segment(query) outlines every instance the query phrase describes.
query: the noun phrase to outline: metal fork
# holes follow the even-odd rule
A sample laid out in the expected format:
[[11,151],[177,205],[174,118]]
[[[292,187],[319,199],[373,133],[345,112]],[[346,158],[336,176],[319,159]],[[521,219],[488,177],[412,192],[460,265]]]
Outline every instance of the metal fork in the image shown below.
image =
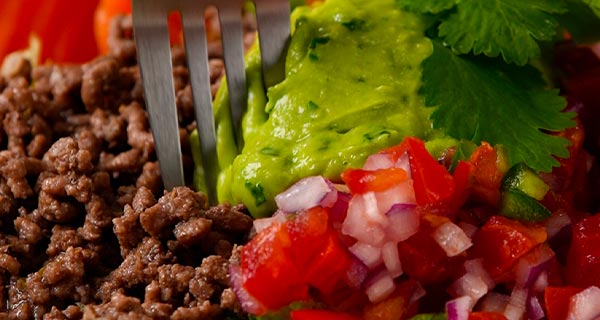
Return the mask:
[[[244,54],[242,20],[242,8],[246,0],[132,0],[134,32],[146,103],[163,181],[166,189],[185,184],[182,161],[172,71],[167,17],[172,12],[179,12],[181,16],[190,81],[198,131],[200,137],[202,156],[208,196],[211,203],[216,203],[216,184],[218,168],[218,162],[216,150],[216,139],[210,83],[204,13],[207,6],[214,6],[218,9],[221,28],[225,67],[230,100],[231,115],[235,130],[234,135],[239,140],[241,136],[241,119],[244,111],[247,92],[243,58]],[[265,88],[274,84],[284,78],[283,55],[290,32],[290,5],[288,0],[254,0],[261,50]]]

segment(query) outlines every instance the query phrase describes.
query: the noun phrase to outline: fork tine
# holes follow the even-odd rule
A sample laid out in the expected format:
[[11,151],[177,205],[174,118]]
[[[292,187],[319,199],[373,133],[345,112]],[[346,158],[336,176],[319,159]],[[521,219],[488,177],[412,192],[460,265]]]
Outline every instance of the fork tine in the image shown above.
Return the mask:
[[242,147],[241,119],[243,113],[246,108],[246,97],[247,93],[245,69],[244,64],[243,29],[241,16],[243,0],[220,0],[217,6],[221,26],[224,57],[230,103],[231,115],[238,148],[240,151]]
[[[285,71],[284,62],[283,58],[290,34],[290,24],[289,19],[290,5],[289,1],[273,0],[254,0],[256,11],[256,15],[258,28],[262,62],[263,78],[265,87],[269,87],[283,80]],[[277,25],[277,28],[272,27]]]
[[216,151],[216,138],[210,82],[208,57],[204,17],[204,7],[197,1],[185,1],[185,7],[181,12],[188,66],[189,71],[198,132],[200,137],[203,165],[209,202],[213,204],[217,202],[216,191],[216,186],[218,167],[218,159]]
[[[179,132],[172,74],[171,55],[167,20],[163,6],[164,1],[150,0],[132,0],[135,38],[137,48],[141,74],[144,85],[144,91],[151,129],[154,137],[155,147],[165,188],[169,190],[176,186],[184,185],[184,177],[179,139]],[[149,52],[153,54],[139,54],[142,52]],[[176,143],[172,140],[176,137]]]

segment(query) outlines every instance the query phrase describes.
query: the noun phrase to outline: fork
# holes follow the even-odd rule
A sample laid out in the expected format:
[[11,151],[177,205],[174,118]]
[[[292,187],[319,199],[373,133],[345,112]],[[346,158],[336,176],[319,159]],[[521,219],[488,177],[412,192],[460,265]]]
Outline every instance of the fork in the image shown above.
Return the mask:
[[[132,0],[134,33],[149,120],[155,143],[155,148],[164,185],[168,190],[185,184],[174,90],[168,27],[168,15],[172,12],[180,12],[198,133],[200,138],[203,165],[209,202],[216,204],[216,184],[218,168],[218,161],[216,149],[216,136],[210,84],[204,11],[209,5],[217,8],[220,22],[231,114],[237,146],[241,148],[241,119],[246,106],[247,89],[245,76],[242,19],[242,8],[246,0]],[[288,0],[254,0],[262,60],[263,80],[266,88],[282,80],[284,76],[283,55],[290,33],[290,5]]]

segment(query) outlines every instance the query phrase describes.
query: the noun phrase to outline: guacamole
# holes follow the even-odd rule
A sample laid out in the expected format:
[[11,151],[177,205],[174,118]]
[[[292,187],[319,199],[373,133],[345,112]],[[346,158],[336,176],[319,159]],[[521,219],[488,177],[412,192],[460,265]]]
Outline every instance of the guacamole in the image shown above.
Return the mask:
[[259,54],[255,49],[247,58],[249,94],[248,110],[243,120],[244,145],[239,155],[232,145],[231,127],[227,115],[227,96],[224,85],[215,102],[219,143],[218,150],[221,170],[218,188],[219,201],[245,204],[255,217],[268,215],[275,210],[274,196],[301,178],[313,175],[321,175],[336,180],[345,168],[361,166],[368,155],[400,142],[404,137],[410,135],[429,140],[437,134],[432,128],[429,115],[433,108],[425,108],[422,97],[418,95],[421,78],[421,64],[432,52],[432,43],[424,36],[425,22],[416,15],[398,10],[393,0],[329,0],[315,8],[299,7],[292,13],[293,33],[286,59],[286,78],[276,86],[269,88],[266,97],[261,82]]

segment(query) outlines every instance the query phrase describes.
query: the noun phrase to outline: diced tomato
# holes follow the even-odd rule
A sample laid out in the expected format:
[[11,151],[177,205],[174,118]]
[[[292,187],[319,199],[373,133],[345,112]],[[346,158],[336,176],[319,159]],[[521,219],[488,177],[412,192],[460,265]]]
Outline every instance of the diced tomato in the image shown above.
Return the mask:
[[360,318],[349,314],[331,311],[321,310],[312,310],[306,309],[304,310],[296,310],[292,311],[290,315],[292,320],[360,320]]
[[514,220],[511,220],[501,216],[494,216],[474,235],[472,251],[475,256],[483,258],[483,263],[486,270],[492,278],[496,279],[511,268],[518,259],[546,240],[547,236],[544,227],[533,225],[526,225]]
[[395,291],[386,299],[376,304],[369,305],[364,309],[362,319],[365,320],[385,320],[408,319],[416,313],[418,306],[418,299],[412,299],[419,288],[417,281],[411,279],[398,283]]
[[596,215],[586,218],[574,225],[572,240],[567,261],[567,284],[579,287],[600,286],[600,213]]
[[408,179],[408,175],[407,172],[400,168],[392,168],[373,170],[353,169],[351,168],[344,171],[341,175],[342,180],[346,183],[350,190],[354,194],[363,194],[370,191],[375,192],[384,191]]
[[546,315],[549,320],[562,320],[567,319],[568,312],[569,308],[570,298],[574,295],[582,291],[582,288],[572,287],[557,287],[547,286],[544,292],[544,301],[546,308]]
[[449,258],[445,252],[433,238],[430,233],[438,226],[450,220],[445,217],[432,214],[425,214],[421,220],[421,230],[410,238],[398,244],[399,254],[404,272],[414,279],[425,285],[439,283],[450,278],[461,266],[461,257]]
[[485,142],[483,142],[474,152],[471,156],[469,161],[473,166],[473,175],[472,194],[476,199],[493,206],[497,204],[500,198],[500,188],[504,173],[501,169],[499,165],[500,162],[496,151],[492,146]]
[[504,315],[504,314],[497,312],[471,312],[468,319],[471,320],[503,320],[507,319]]
[[316,207],[306,211],[301,212],[280,223],[275,223],[259,233],[247,244],[242,248],[241,261],[241,269],[244,289],[259,302],[271,311],[277,310],[295,301],[304,301],[310,298],[311,288],[317,290],[320,298],[334,300],[330,296],[337,290],[344,290],[348,288],[346,278],[352,262],[350,253],[345,246],[341,243],[337,233],[328,222],[328,211],[320,207]]
[[447,171],[445,167],[436,161],[427,150],[423,141],[414,137],[406,137],[400,145],[383,150],[382,153],[391,154],[395,162],[404,154],[408,153],[410,163],[412,179],[414,180],[414,186],[417,203],[422,206],[429,205],[444,201],[450,199],[453,195],[455,191],[455,183],[451,174]]
[[247,292],[270,310],[276,310],[292,302],[305,300],[309,299],[308,285],[302,282],[299,276],[301,274],[294,263],[289,257],[288,253],[291,241],[286,229],[279,224],[274,224],[258,234],[247,244],[242,248],[241,257],[241,266],[243,285]]

